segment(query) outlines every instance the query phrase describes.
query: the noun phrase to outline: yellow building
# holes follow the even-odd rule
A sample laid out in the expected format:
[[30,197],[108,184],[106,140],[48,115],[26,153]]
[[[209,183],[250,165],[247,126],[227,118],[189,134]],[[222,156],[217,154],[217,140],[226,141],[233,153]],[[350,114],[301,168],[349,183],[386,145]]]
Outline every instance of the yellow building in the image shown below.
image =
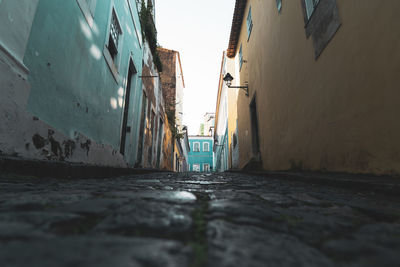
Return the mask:
[[375,0],[309,0],[285,1],[237,0],[234,14],[227,56],[235,59],[235,72],[231,73],[237,85],[248,86],[249,96],[243,89],[238,92],[238,136],[240,151],[239,167],[258,166],[266,170],[307,169],[359,173],[400,174],[400,80],[398,76],[400,72],[400,0],[379,1]]
[[214,158],[216,171],[225,171],[229,169],[238,169],[239,147],[237,140],[237,101],[238,92],[236,90],[232,90],[227,87],[223,80],[224,76],[228,73],[234,72],[234,60],[230,59],[226,56],[226,52],[223,52],[219,77],[215,116],[214,147]]

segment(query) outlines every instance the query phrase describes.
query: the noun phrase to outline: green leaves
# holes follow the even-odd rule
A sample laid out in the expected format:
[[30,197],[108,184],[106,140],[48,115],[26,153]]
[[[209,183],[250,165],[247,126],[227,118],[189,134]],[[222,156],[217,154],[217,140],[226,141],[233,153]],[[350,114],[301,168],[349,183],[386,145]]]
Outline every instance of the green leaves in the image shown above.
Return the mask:
[[150,5],[146,6],[144,0],[142,0],[141,5],[139,16],[142,29],[142,34],[146,39],[149,44],[149,46],[153,56],[153,61],[159,72],[162,72],[162,63],[159,56],[157,52],[157,33],[155,25],[153,18],[152,12],[153,7]]

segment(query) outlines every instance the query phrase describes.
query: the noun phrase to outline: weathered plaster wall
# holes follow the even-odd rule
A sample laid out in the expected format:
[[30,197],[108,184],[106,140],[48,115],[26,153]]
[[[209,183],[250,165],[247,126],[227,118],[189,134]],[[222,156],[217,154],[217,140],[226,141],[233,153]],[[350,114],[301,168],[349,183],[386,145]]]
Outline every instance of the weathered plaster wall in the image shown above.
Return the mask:
[[22,63],[26,48],[27,43],[33,20],[39,0],[24,1],[6,0],[2,0],[0,3],[0,50],[6,50],[20,63]]
[[[10,52],[0,48],[0,85],[2,96],[0,100],[0,153],[4,156],[15,156],[33,159],[55,160],[124,167],[128,158],[124,159],[119,152],[120,124],[122,108],[119,103],[123,101],[126,85],[126,73],[120,68],[121,78],[119,82],[107,83],[110,79],[101,51],[107,31],[108,17],[100,14],[110,14],[110,2],[98,2],[93,25],[85,19],[76,1],[40,1],[35,15],[37,1],[16,1],[2,0],[0,4],[0,37],[1,43],[13,48]],[[121,42],[126,41],[134,46],[126,46],[124,52],[127,60],[121,60],[121,65],[127,66],[130,53],[134,51],[133,58],[138,74],[141,70],[141,48],[139,43],[135,40],[140,29],[135,2],[131,1],[130,8],[127,1],[116,8],[122,22],[125,39]],[[136,92],[132,89],[131,106],[135,107],[140,100]],[[127,146],[133,146],[138,142],[132,136],[127,138]],[[135,113],[130,113],[128,122],[135,127]],[[132,23],[132,13],[136,23]],[[30,69],[29,77],[28,71],[24,64]],[[114,113],[108,112],[115,108]]]
[[[400,94],[398,88],[398,75],[400,71],[400,25],[397,21],[400,10],[400,1],[353,0],[355,1],[337,0],[342,25],[316,61],[314,57],[314,50],[311,38],[306,38],[303,15],[300,1],[284,1],[281,15],[279,15],[274,1],[249,0],[247,5],[239,43],[243,43],[243,58],[247,61],[240,72],[241,81],[249,81],[250,97],[246,97],[243,93],[239,93],[238,106],[240,157],[240,167],[244,167],[252,155],[251,150],[249,103],[256,94],[258,111],[261,158],[265,169],[281,170],[293,167],[314,170],[324,170],[383,174],[400,173],[400,124],[398,120]],[[247,41],[246,24],[249,4],[252,5],[254,27],[251,36]]]
[[[173,170],[173,163],[172,159],[173,155],[173,149],[172,134],[165,111],[165,106],[161,81],[159,77],[160,75],[156,68],[153,61],[153,57],[151,51],[147,42],[144,42],[143,57],[143,90],[146,94],[148,103],[146,112],[147,116],[145,126],[143,145],[143,150],[141,162],[141,166],[145,168],[158,168],[166,170]],[[160,119],[163,121],[163,128],[161,128]],[[159,162],[159,166],[157,166],[158,160]]]
[[159,54],[163,67],[163,72],[160,73],[162,84],[164,98],[166,105],[166,109],[170,108],[174,114],[176,110],[175,106],[176,100],[176,89],[177,85],[176,74],[176,61],[177,57],[174,51],[163,48],[158,48],[157,50]]
[[[136,30],[141,31],[135,4],[132,0],[129,6],[127,1],[113,1],[97,2],[93,24],[87,22],[76,1],[40,1],[33,25],[24,61],[31,71],[29,82],[32,87],[28,102],[29,111],[35,116],[68,137],[72,139],[79,135],[87,136],[93,142],[119,152],[121,137],[123,110],[125,102],[128,70],[130,57],[132,59],[137,73],[132,79],[128,124],[132,129],[127,135],[125,159],[132,164],[135,162],[141,101],[141,81],[137,76],[141,74],[142,49],[136,34]],[[103,52],[106,43],[112,6],[114,7],[122,28],[121,47],[119,54],[118,71],[118,78],[114,78],[106,62]]]
[[0,112],[1,116],[0,129],[0,155],[37,159],[77,162],[84,162],[93,164],[117,166],[122,167],[126,166],[123,157],[111,147],[107,145],[97,144],[81,134],[77,134],[71,138],[61,133],[49,125],[41,121],[30,113],[26,111],[26,105],[29,92],[30,86],[26,79],[22,77],[20,73],[12,68],[0,54],[0,72],[4,75],[0,79],[0,85],[2,96],[0,99]]
[[170,170],[170,171],[174,170],[173,159],[173,153],[174,145],[172,133],[170,130],[168,121],[166,116],[165,115],[164,131],[164,135],[162,145],[162,160],[160,165],[160,169],[165,170]]

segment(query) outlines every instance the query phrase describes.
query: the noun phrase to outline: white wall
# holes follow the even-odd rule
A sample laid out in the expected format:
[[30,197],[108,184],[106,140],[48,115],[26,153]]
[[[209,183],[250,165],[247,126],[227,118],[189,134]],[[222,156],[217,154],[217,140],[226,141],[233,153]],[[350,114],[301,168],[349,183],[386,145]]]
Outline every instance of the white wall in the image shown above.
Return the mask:
[[175,113],[176,119],[176,125],[177,125],[180,132],[182,131],[183,111],[184,86],[183,74],[181,70],[181,67],[178,53],[176,53],[176,115]]

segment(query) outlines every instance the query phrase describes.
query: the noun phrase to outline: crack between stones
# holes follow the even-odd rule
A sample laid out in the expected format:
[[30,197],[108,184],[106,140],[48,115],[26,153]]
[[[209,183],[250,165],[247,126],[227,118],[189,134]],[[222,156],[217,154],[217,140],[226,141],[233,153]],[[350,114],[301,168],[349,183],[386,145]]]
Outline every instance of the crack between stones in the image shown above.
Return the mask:
[[192,267],[199,267],[206,266],[206,262],[208,257],[208,251],[207,228],[207,223],[206,215],[208,211],[209,207],[209,198],[208,194],[197,192],[193,192],[197,198],[195,210],[192,213],[192,219],[193,223],[192,230],[192,238],[189,242],[190,247],[192,248],[193,254],[193,260],[190,265]]

